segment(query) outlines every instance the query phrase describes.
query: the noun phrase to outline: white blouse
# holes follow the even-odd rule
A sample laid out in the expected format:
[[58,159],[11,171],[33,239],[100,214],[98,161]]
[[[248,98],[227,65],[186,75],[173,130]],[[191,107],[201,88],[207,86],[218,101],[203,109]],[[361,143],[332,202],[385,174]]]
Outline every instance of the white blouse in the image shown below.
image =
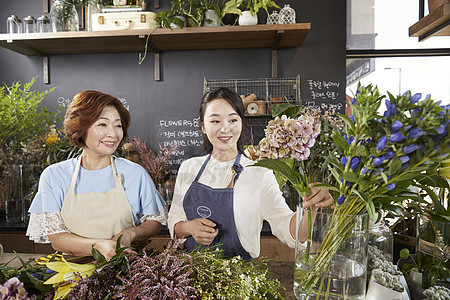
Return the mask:
[[[294,214],[287,205],[272,171],[265,168],[249,166],[255,162],[241,155],[241,164],[244,168],[236,183],[234,190],[234,215],[238,236],[243,247],[254,259],[260,255],[260,234],[264,220],[269,222],[272,232],[278,239],[293,249],[295,245],[295,240],[291,235],[289,229],[291,219]],[[195,178],[207,156],[187,159],[180,167],[177,177],[172,204],[168,216],[168,226],[172,238],[174,238],[173,228],[176,223],[187,220],[183,207],[184,196]],[[212,156],[198,182],[216,188],[226,188],[233,177],[232,166],[234,160],[223,162],[218,162]]]

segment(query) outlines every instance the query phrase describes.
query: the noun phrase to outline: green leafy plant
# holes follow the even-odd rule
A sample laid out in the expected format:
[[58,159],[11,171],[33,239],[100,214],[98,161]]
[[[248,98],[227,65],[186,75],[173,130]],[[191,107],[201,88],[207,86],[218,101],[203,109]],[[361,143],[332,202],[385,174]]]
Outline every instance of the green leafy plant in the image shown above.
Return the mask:
[[280,8],[274,1],[270,0],[230,0],[225,3],[222,13],[223,15],[228,14],[236,14],[241,15],[243,10],[249,10],[253,16],[255,14],[261,9],[264,9],[268,15],[268,8],[272,7],[280,9]]
[[44,137],[50,130],[50,126],[61,120],[61,117],[59,108],[54,112],[49,111],[46,107],[41,105],[47,94],[54,90],[54,87],[48,91],[40,92],[31,90],[32,86],[35,82],[36,78],[32,78],[30,82],[23,85],[18,82],[14,83],[10,86],[6,86],[0,87],[0,164],[9,169],[11,174],[13,174],[12,166],[16,163],[21,163],[22,147],[38,137]]
[[202,21],[205,8],[201,3],[195,0],[173,0],[171,3],[172,5],[170,10],[158,13],[157,18],[157,22],[161,28],[170,28],[174,27],[170,24],[176,24],[179,28],[183,29],[185,25],[183,20],[180,19],[179,16],[186,18],[187,26],[193,27],[197,27],[201,26]]

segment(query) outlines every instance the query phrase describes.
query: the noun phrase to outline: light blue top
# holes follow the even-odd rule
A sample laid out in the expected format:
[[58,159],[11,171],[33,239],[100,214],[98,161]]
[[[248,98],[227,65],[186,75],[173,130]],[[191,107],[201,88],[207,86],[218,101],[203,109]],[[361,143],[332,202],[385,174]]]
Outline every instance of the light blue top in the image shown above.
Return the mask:
[[[164,210],[165,202],[157,190],[151,178],[142,166],[123,158],[115,158],[116,171],[122,175],[123,187],[131,207],[135,223],[144,215],[154,215]],[[29,209],[29,213],[60,212],[62,207],[63,202],[76,166],[78,158],[74,158],[51,165],[42,172],[39,183],[38,191]],[[81,166],[75,187],[75,193],[99,192],[103,193],[115,187],[115,181],[111,164],[102,170],[90,171],[85,169]]]

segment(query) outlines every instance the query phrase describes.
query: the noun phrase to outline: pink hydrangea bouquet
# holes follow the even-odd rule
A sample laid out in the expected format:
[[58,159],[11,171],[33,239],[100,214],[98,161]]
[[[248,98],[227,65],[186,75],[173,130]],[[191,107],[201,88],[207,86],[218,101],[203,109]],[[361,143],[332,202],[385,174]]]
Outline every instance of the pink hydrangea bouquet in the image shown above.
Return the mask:
[[289,105],[280,110],[281,117],[277,116],[269,122],[265,130],[265,137],[259,142],[260,154],[260,160],[254,165],[265,167],[274,171],[278,182],[281,188],[288,181],[298,192],[302,197],[309,194],[309,188],[308,179],[303,162],[309,158],[311,152],[310,148],[314,146],[317,138],[320,132],[321,125],[320,120],[315,119],[311,114],[307,113],[297,117],[298,107],[294,108],[295,106]]

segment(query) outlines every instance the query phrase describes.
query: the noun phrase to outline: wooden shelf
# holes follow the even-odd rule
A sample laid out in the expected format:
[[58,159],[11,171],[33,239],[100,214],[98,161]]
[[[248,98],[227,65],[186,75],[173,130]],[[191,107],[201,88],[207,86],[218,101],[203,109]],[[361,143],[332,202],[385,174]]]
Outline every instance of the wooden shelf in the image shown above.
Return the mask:
[[419,41],[422,41],[430,37],[435,36],[450,36],[450,3],[441,6],[426,16],[422,18],[416,23],[409,28],[409,37],[419,37]]
[[[179,50],[241,49],[248,48],[269,48],[273,49],[295,47],[300,47],[311,27],[311,23],[296,23],[298,24],[274,25],[234,26],[206,27],[190,27],[182,29],[169,29],[157,28],[151,33],[149,41],[149,50],[155,52]],[[140,52],[144,51],[148,30],[129,30],[127,31],[87,31],[32,34],[0,34],[0,46],[25,55],[39,55],[43,56],[63,54],[97,53]]]

